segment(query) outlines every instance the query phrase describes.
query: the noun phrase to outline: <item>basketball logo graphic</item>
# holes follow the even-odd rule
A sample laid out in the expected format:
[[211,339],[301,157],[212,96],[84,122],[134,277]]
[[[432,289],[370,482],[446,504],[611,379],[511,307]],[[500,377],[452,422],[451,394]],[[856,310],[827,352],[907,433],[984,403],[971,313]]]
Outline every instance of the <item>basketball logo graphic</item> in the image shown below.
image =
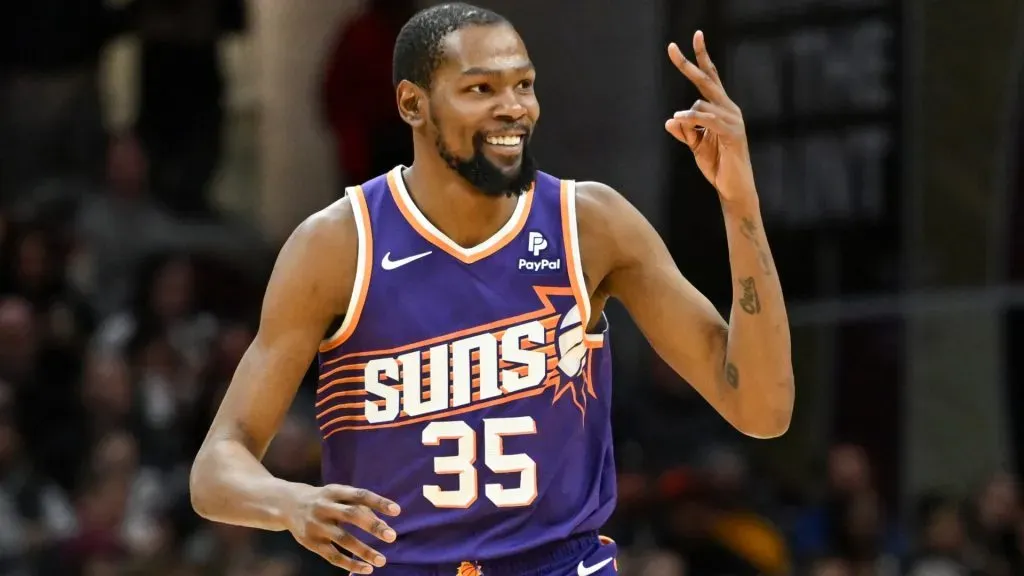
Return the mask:
[[581,322],[579,307],[575,306],[568,311],[560,322],[556,344],[559,358],[558,367],[563,374],[570,378],[574,378],[580,375],[584,367],[587,350],[583,343],[584,335],[584,327]]
[[482,568],[477,564],[464,561],[460,565],[457,571],[457,576],[483,576]]

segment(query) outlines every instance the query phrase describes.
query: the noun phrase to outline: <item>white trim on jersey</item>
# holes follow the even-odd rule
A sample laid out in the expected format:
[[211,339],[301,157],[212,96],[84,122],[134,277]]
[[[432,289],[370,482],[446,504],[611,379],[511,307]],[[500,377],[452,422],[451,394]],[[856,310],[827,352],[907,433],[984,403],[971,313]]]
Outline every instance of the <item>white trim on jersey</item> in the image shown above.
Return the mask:
[[406,187],[402,173],[404,167],[400,165],[392,169],[392,175],[400,198],[417,224],[427,230],[452,251],[457,253],[468,259],[488,251],[498,243],[506,240],[508,236],[520,223],[523,217],[523,213],[528,205],[525,194],[519,195],[515,210],[507,222],[493,235],[479,244],[469,248],[465,248],[452,240],[429,221],[412,199]]
[[365,199],[358,187],[347,187],[345,191],[350,200],[357,233],[357,261],[353,287],[346,313],[339,328],[328,338],[323,343],[330,343],[334,348],[340,344],[333,342],[346,332],[359,315],[360,308],[363,304],[364,291],[368,291],[365,274],[372,267],[367,265],[368,259],[373,256],[367,253],[369,245],[365,223],[369,221],[369,215],[363,212],[366,206]]
[[[571,251],[573,268],[569,273],[575,275],[575,280],[580,292],[578,305],[581,307],[582,323],[584,331],[584,341],[597,346],[604,345],[604,332],[596,334],[588,332],[592,314],[588,288],[587,289],[579,245],[578,226],[578,220],[576,208],[576,180],[567,180],[566,200],[567,204],[567,215],[569,230],[569,245],[565,248]],[[602,311],[606,326],[607,319]]]

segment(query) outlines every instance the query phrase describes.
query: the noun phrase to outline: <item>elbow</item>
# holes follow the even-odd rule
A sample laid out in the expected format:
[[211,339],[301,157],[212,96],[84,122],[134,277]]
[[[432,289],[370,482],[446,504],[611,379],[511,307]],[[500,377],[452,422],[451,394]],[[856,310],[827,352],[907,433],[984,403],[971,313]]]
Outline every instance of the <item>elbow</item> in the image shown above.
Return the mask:
[[190,503],[192,508],[196,514],[205,519],[210,519],[210,514],[209,498],[205,488],[209,485],[205,480],[206,474],[204,460],[205,460],[202,448],[196,457],[191,469],[189,477],[189,489]]
[[757,424],[752,426],[737,427],[738,430],[745,435],[754,439],[767,440],[778,438],[784,435],[789,429],[791,422],[791,412],[785,413],[781,412],[769,418],[770,422]]
[[745,435],[757,439],[772,439],[781,437],[790,429],[794,409],[795,393],[794,378],[791,376],[768,386],[769,393],[759,398],[756,405],[750,407],[744,411],[748,416],[741,423],[737,423],[736,428]]

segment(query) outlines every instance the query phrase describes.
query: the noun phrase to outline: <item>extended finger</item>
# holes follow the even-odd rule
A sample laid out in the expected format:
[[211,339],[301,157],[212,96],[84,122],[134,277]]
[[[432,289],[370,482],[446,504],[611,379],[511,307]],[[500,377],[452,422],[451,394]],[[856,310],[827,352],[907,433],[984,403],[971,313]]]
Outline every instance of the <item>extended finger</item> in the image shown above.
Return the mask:
[[391,516],[397,516],[400,512],[400,508],[398,504],[392,501],[363,488],[356,488],[348,486],[332,485],[327,487],[329,493],[336,501],[348,504],[363,505],[382,513]]
[[712,102],[722,102],[726,101],[725,93],[722,86],[699,67],[684,56],[677,44],[673,42],[669,44],[668,51],[670,59],[673,63],[698,89],[703,97]]
[[377,567],[381,567],[385,565],[386,561],[385,557],[380,553],[356,538],[351,534],[338,526],[329,534],[329,538],[340,548],[351,553],[356,557],[361,559]]
[[699,30],[694,34],[693,44],[694,50],[699,67],[717,84],[721,86],[721,80],[716,67],[712,61],[707,50],[705,39],[703,32]]
[[350,524],[389,543],[394,541],[397,536],[394,530],[365,506],[353,506],[341,504],[334,504],[324,510],[326,514],[332,520],[338,523],[345,523]]
[[371,565],[346,556],[339,551],[331,542],[325,541],[310,549],[335,566],[353,573],[366,574],[372,573],[373,569]]

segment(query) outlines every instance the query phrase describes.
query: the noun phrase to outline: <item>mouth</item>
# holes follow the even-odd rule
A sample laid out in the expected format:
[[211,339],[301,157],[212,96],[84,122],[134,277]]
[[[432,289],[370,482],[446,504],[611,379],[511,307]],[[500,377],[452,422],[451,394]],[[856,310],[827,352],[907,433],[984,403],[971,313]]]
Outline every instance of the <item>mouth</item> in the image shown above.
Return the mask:
[[511,148],[515,148],[521,146],[523,139],[523,135],[495,135],[486,137],[485,142],[492,146]]
[[484,140],[487,148],[492,155],[497,156],[509,161],[517,161],[523,152],[526,137],[525,133],[507,133],[503,134],[494,134],[487,136]]

